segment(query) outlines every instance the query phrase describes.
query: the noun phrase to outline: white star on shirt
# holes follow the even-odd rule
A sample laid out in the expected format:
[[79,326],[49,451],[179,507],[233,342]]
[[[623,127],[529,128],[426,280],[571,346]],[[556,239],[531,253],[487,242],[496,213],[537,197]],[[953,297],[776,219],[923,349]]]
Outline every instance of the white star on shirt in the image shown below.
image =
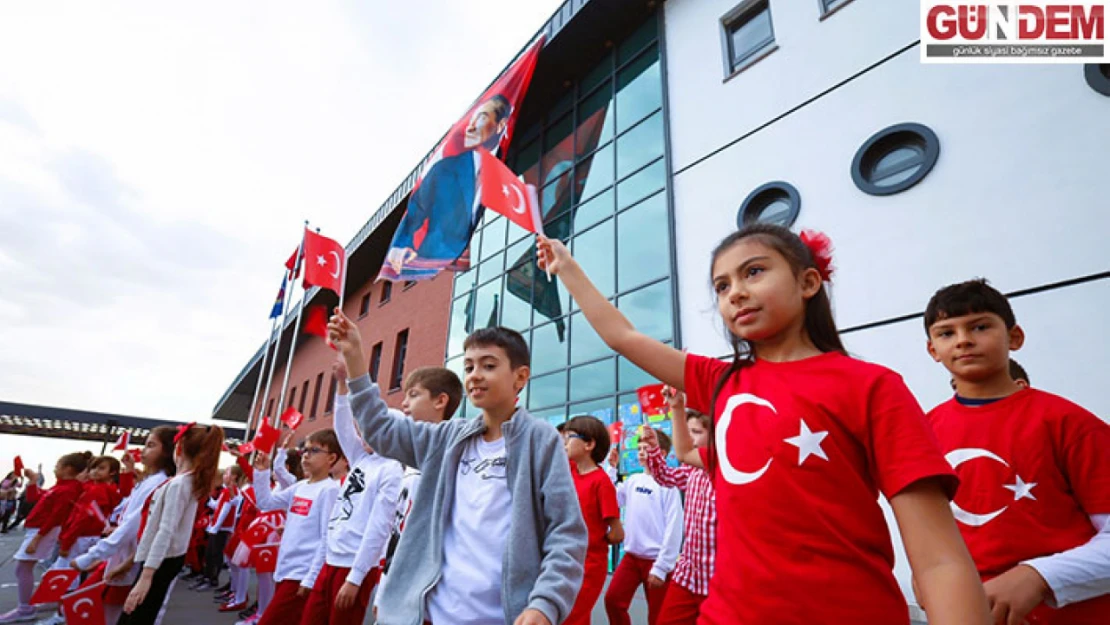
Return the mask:
[[322,267],[327,265],[327,261],[323,255],[318,255],[317,258],[317,264]]
[[821,441],[828,435],[828,431],[816,432],[812,432],[808,427],[804,420],[800,419],[801,427],[799,436],[784,439],[785,442],[795,446],[799,448],[799,459],[798,464],[800,467],[810,455],[814,455],[828,461],[828,457],[821,446]]
[[1023,498],[1028,498],[1032,500],[1036,500],[1036,496],[1032,495],[1031,490],[1038,484],[1034,482],[1027,483],[1019,476],[1015,475],[1015,484],[1009,485],[1003,485],[1005,488],[1014,492],[1014,501],[1017,501]]

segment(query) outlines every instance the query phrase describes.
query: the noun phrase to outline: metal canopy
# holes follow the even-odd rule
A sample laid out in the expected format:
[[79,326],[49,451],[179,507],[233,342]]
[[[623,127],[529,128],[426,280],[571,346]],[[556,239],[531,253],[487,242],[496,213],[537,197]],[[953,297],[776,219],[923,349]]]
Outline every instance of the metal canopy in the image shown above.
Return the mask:
[[[64,408],[7,402],[0,402],[0,434],[22,435],[102,442],[113,442],[125,430],[130,431],[132,445],[142,445],[152,428],[162,425],[175,425],[177,422]],[[229,428],[221,424],[229,441],[241,441],[245,435],[242,428]]]

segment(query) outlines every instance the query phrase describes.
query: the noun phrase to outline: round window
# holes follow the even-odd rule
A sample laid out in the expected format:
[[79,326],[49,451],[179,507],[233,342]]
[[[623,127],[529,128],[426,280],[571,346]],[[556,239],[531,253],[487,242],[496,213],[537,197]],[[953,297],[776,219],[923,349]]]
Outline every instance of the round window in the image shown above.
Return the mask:
[[1110,96],[1110,64],[1087,64],[1085,67],[1085,77],[1089,86],[1097,92],[1103,95]]
[[939,141],[935,133],[923,124],[907,123],[888,127],[868,139],[854,156],[851,173],[856,186],[866,193],[873,195],[890,195],[910,188],[922,180],[934,166],[939,155]]
[[746,225],[757,222],[768,223],[789,227],[794,223],[798,216],[800,209],[800,195],[794,186],[786,182],[776,181],[762,185],[750,193],[744,201],[737,215],[737,228],[742,228]]

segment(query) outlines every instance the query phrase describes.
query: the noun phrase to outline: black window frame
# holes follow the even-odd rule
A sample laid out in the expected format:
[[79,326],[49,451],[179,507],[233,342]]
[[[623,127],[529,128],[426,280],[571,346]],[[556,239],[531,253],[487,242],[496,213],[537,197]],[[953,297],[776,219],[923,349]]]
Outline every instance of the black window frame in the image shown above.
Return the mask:
[[759,186],[746,197],[737,213],[737,227],[741,229],[747,225],[758,222],[759,217],[770,202],[776,199],[785,198],[790,202],[790,209],[788,222],[780,225],[789,228],[795,223],[800,213],[801,201],[800,192],[791,184],[784,181],[772,181]]
[[369,374],[370,378],[373,382],[377,383],[383,351],[383,342],[379,341],[372,347],[369,368]]
[[382,282],[381,295],[379,301],[379,306],[385,305],[390,301],[392,293],[392,282],[387,280]]
[[[893,125],[883,129],[873,135],[859,148],[853,159],[850,172],[854,183],[862,191],[870,195],[881,196],[893,195],[905,191],[919,183],[931,172],[939,157],[940,151],[940,142],[935,132],[924,124],[910,122]],[[918,170],[911,176],[897,183],[889,185],[877,185],[872,180],[872,174],[869,170],[884,156],[893,150],[908,145],[914,145],[921,148],[921,158],[910,165],[919,165]],[[905,169],[885,174],[899,173]]]
[[338,378],[333,374],[330,380],[330,384],[325,406],[325,415],[333,413],[334,409],[335,398],[338,386]]
[[406,280],[403,284],[403,290],[407,291],[412,288],[417,284],[418,280]]
[[824,19],[840,10],[844,7],[853,2],[853,0],[818,0],[820,12],[820,18]]
[[275,399],[276,398],[272,397],[268,399],[266,413],[262,416],[272,417],[275,403]]
[[[777,49],[774,27],[773,12],[771,11],[770,0],[744,0],[721,18],[720,23],[720,33],[723,55],[725,81],[747,69],[772,52]],[[770,37],[737,58],[733,51],[732,34],[736,29],[753,19],[764,11],[768,13],[770,25]]]
[[1097,93],[1110,97],[1110,64],[1086,64],[1084,67],[1084,73],[1087,84]]
[[365,317],[369,312],[372,293],[367,292],[361,299],[359,311],[359,319]]
[[294,405],[296,401],[296,397],[297,393],[298,385],[294,384],[289,390],[287,403],[285,407],[290,407]]
[[305,411],[305,407],[307,399],[308,392],[310,381],[306,379],[303,385],[301,396],[298,408],[298,412],[299,412],[303,415]]
[[401,389],[403,383],[404,371],[404,364],[407,352],[409,333],[409,329],[406,328],[398,333],[396,338],[393,365],[390,378],[390,392],[396,391]]
[[318,410],[320,393],[323,381],[323,372],[319,372],[317,376],[311,406],[311,413],[309,417],[310,421],[316,419]]

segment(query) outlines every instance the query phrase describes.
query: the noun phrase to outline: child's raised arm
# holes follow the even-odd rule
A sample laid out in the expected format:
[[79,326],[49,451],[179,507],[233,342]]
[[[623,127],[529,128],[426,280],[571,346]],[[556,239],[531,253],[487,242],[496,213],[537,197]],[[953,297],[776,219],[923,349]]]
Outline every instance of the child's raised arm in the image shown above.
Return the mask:
[[920,601],[928,614],[930,625],[989,625],[992,621],[982,584],[952,516],[947,497],[937,479],[923,479],[910,485],[890,499],[917,586],[921,591]]
[[589,323],[610,348],[624,356],[639,367],[664,383],[679,389],[684,389],[685,354],[678,350],[638,331],[618,309],[598,290],[561,242],[539,235],[537,239],[538,264],[540,268],[558,276],[578,304]]

